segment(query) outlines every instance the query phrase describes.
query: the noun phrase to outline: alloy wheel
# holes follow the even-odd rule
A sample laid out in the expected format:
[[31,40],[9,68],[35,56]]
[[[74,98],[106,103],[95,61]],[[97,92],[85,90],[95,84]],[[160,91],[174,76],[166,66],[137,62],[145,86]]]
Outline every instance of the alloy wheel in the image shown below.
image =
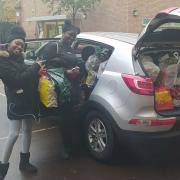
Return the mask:
[[93,151],[99,152],[103,152],[105,149],[107,145],[107,135],[106,128],[102,121],[101,120],[97,118],[97,119],[92,120],[90,124],[89,125],[88,132],[88,136],[89,144]]

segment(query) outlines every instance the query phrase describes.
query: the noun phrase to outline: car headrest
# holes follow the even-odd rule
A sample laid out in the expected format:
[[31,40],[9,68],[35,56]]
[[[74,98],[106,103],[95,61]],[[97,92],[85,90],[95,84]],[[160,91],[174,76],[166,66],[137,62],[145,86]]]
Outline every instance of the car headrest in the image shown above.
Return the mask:
[[81,51],[82,59],[85,61],[87,61],[89,57],[90,56],[95,53],[95,48],[92,46],[85,46],[87,47],[83,48],[82,53]]

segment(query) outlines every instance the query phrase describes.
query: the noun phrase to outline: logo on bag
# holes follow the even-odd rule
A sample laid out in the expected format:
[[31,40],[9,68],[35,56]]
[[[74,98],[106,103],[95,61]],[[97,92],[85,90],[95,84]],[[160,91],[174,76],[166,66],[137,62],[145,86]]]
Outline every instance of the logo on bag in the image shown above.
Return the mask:
[[16,94],[21,94],[25,91],[22,89],[20,89],[16,91]]

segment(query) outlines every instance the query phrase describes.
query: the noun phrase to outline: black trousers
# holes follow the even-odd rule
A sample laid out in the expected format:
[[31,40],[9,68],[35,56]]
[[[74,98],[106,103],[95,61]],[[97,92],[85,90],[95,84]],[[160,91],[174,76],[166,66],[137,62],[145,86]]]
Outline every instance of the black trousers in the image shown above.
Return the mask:
[[69,103],[65,103],[67,104],[62,105],[59,112],[59,116],[58,116],[59,118],[58,123],[61,135],[62,135],[62,141],[65,147],[65,148],[70,149],[72,148],[73,144],[73,136],[75,132],[74,125],[75,125],[74,123],[74,119],[72,105]]
[[41,107],[41,116],[44,117],[52,116],[55,117],[59,130],[60,134],[62,137],[62,141],[65,147],[69,149],[72,148],[73,141],[73,137],[76,133],[76,127],[77,127],[75,119],[76,119],[73,112],[73,108],[72,103],[66,103],[57,108],[45,108],[42,104]]

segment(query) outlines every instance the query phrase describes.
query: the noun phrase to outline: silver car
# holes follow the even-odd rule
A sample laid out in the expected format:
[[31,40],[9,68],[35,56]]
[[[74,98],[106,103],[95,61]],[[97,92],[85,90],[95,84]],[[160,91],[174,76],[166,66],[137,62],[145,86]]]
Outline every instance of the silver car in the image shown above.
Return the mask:
[[[160,95],[165,99],[168,97],[158,93],[162,91],[156,91],[159,87],[156,82],[161,70],[162,59],[172,55],[176,60],[180,59],[180,8],[172,8],[160,13],[150,22],[139,36],[137,34],[113,32],[106,32],[82,33],[78,35],[75,45],[79,49],[83,51],[87,47],[91,47],[103,51],[104,49],[108,50],[109,54],[105,61],[104,68],[100,73],[96,72],[94,83],[87,83],[90,92],[87,100],[83,108],[82,119],[84,135],[87,147],[91,155],[95,158],[102,161],[108,160],[112,157],[116,144],[115,138],[128,137],[132,142],[136,138],[140,140],[146,138],[157,139],[174,138],[180,136],[180,126],[178,122],[178,117],[180,114],[180,104],[176,103],[168,109],[159,109],[157,105],[157,100]],[[144,59],[144,58],[151,57],[148,68],[144,63]],[[179,86],[180,84],[173,84],[173,88],[166,89],[168,92],[175,87]],[[85,61],[88,62],[88,58],[93,55],[91,53],[86,57]],[[179,76],[179,71],[176,75],[176,80]],[[174,95],[171,99],[174,104]],[[177,61],[176,67],[179,66]]]

